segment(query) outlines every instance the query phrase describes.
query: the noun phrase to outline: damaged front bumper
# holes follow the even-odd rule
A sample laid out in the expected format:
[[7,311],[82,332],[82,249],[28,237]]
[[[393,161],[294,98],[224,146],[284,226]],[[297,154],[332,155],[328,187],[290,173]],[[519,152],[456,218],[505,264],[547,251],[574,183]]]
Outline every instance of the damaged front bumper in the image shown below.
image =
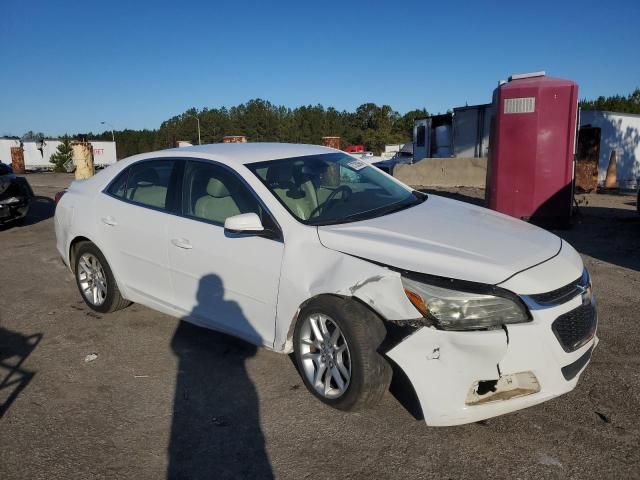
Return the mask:
[[[424,327],[417,330],[388,351],[386,355],[402,369],[411,382],[419,400],[426,423],[433,426],[448,426],[474,422],[529,407],[571,391],[576,385],[580,374],[589,362],[591,354],[598,341],[595,332],[595,317],[593,328],[575,350],[569,351],[562,345],[552,324],[559,318],[584,307],[580,296],[556,307],[532,311],[533,320],[528,323],[509,325],[499,329],[484,331],[447,331]],[[591,305],[595,316],[595,300],[591,299]]]

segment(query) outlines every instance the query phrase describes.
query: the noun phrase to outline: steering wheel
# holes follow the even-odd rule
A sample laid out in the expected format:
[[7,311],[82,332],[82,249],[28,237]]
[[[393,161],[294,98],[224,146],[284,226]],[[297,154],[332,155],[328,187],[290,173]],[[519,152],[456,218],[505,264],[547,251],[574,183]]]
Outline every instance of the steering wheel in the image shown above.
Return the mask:
[[342,201],[348,200],[351,196],[353,192],[351,188],[345,185],[341,185],[331,192],[325,201],[314,208],[310,213],[309,218],[311,218],[324,211],[327,205],[340,193],[342,193]]

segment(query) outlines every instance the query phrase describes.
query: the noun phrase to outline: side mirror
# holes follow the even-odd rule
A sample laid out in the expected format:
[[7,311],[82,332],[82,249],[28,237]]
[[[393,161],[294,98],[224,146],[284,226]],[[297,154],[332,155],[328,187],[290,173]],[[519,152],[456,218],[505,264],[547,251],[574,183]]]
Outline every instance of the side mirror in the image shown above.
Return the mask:
[[264,232],[264,228],[260,219],[256,213],[245,213],[236,215],[226,218],[224,225],[225,230],[234,233],[260,233]]

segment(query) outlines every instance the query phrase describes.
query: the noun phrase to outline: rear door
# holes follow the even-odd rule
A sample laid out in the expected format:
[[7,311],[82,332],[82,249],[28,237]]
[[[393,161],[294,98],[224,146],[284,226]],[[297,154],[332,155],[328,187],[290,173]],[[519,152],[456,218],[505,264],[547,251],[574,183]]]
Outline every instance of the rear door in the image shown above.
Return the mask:
[[175,210],[174,187],[176,176],[174,171],[179,163],[170,159],[142,160],[132,165],[113,181],[99,198],[96,213],[106,256],[118,280],[126,289],[131,300],[167,307],[172,303],[173,295],[168,261],[167,234],[169,213]]
[[[193,160],[186,163],[182,184],[182,216],[170,216],[168,237],[169,259],[175,294],[175,302],[181,312],[192,321],[244,338],[257,344],[272,345],[274,340],[276,308],[281,264],[284,247],[279,227],[248,185],[234,171],[220,164]],[[224,221],[228,216],[251,212],[257,213],[265,226],[275,232],[271,237],[235,234],[224,231]]]

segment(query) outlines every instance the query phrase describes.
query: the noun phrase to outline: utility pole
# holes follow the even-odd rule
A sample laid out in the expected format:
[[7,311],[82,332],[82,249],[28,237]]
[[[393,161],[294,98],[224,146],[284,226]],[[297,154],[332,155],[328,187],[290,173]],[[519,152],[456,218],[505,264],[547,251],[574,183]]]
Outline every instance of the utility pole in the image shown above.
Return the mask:
[[195,115],[188,114],[187,116],[195,118],[197,122],[198,141],[198,144],[201,145],[201,138],[200,125],[199,118]]
[[115,142],[114,127],[110,123],[103,121],[99,122],[103,125],[105,125],[111,127],[112,138],[112,142],[116,143]]

